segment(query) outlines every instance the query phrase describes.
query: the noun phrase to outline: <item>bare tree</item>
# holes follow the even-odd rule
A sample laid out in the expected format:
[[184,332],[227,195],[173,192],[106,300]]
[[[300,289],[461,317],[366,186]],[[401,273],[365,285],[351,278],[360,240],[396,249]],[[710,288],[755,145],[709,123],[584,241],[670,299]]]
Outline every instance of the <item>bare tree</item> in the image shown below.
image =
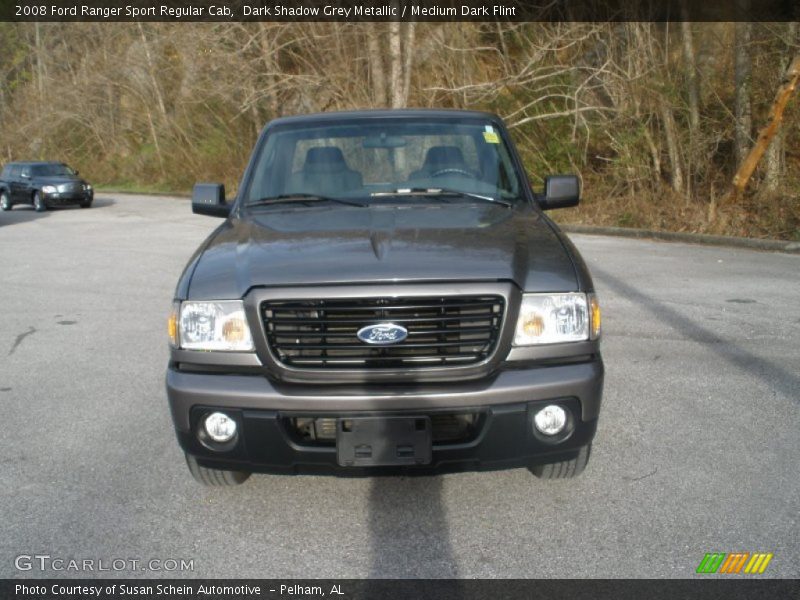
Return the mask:
[[[736,165],[741,164],[750,148],[751,142],[752,121],[751,114],[751,68],[750,47],[752,31],[752,23],[738,20],[735,25],[735,54],[734,61],[735,111],[735,149]],[[738,5],[744,10],[749,9],[749,0],[737,0]]]
[[[764,181],[764,189],[769,192],[776,192],[785,171],[785,127],[778,130],[767,151],[764,160],[765,164]],[[800,39],[797,34],[800,34],[800,28],[797,21],[792,21],[786,24],[786,49],[791,57],[791,55],[794,49],[800,49]],[[784,77],[786,71],[785,60],[780,66],[780,77]]]
[[[700,115],[699,100],[700,96],[692,28],[692,24],[684,19],[681,23],[682,47],[685,66],[685,71],[687,90],[689,114],[689,121],[693,129],[699,129]],[[688,12],[684,1],[684,17],[687,17]]]
[[[185,189],[198,177],[213,177],[235,188],[255,138],[268,120],[283,114],[353,108],[421,106],[486,109],[503,115],[535,179],[549,172],[578,171],[587,183],[587,202],[570,216],[598,223],[709,230],[717,191],[730,181],[730,165],[752,146],[752,120],[761,124],[776,86],[776,65],[798,49],[797,24],[760,25],[720,23],[437,23],[233,23],[10,23],[0,24],[0,130],[4,131],[0,154],[12,158],[44,155],[71,162],[98,182],[129,183]],[[800,111],[790,104],[765,160],[762,190],[781,189],[780,206],[761,211],[771,199],[752,196],[747,220],[740,211],[721,210],[733,219],[718,231],[790,236],[800,227],[800,168],[792,143],[800,125]],[[666,204],[663,199],[678,196],[686,201]]]

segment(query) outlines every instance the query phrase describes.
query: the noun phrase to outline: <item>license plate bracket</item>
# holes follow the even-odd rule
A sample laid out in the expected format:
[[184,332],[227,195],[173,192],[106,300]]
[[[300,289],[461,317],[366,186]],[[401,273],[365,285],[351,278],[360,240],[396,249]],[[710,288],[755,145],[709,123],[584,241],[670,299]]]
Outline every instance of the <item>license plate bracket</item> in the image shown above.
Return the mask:
[[421,465],[430,464],[432,457],[432,430],[430,417],[425,416],[411,417],[369,417],[341,418],[337,420],[336,448],[338,465],[348,467]]

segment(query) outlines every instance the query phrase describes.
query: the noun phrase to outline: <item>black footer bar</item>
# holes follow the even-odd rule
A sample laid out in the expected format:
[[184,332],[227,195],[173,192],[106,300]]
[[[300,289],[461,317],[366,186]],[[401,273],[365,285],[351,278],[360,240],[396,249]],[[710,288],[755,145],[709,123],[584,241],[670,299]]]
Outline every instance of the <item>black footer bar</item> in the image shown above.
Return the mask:
[[395,580],[387,579],[361,580],[352,579],[268,580],[245,579],[239,580],[118,579],[0,580],[0,595],[1,599],[72,600],[134,598],[141,600],[183,600],[196,599],[217,600],[282,599],[387,600],[466,599],[517,600],[544,599],[595,600],[631,598],[653,600],[715,599],[719,600],[760,599],[780,600],[800,597],[800,580],[709,578],[700,575],[696,579],[676,580],[534,580],[438,579],[434,580],[406,579]]

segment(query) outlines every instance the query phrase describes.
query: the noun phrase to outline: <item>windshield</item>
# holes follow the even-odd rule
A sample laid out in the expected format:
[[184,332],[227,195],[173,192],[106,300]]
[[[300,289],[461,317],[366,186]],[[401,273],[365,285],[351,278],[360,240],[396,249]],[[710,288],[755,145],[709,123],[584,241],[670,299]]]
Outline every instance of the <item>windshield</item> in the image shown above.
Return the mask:
[[32,175],[42,177],[61,176],[72,176],[77,175],[75,171],[66,165],[62,164],[49,164],[45,165],[39,165],[32,167]]
[[330,198],[348,198],[371,202],[419,201],[430,189],[432,197],[440,190],[498,200],[512,201],[520,198],[520,185],[508,148],[498,129],[489,120],[413,118],[379,118],[332,122],[285,124],[274,127],[267,136],[259,153],[249,185],[244,194],[244,202],[251,204],[267,199],[295,195],[312,195]]

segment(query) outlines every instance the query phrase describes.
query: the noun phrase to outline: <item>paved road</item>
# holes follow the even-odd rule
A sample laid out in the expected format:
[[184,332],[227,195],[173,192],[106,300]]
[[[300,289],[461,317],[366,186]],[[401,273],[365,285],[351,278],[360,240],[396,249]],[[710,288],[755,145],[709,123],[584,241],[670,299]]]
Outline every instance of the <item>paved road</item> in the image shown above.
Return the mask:
[[194,559],[193,577],[314,577],[690,577],[706,551],[762,551],[775,553],[766,575],[800,577],[800,477],[800,256],[588,236],[574,236],[593,272],[605,307],[606,394],[592,460],[586,473],[575,481],[545,483],[522,470],[419,478],[338,479],[326,477],[255,476],[238,489],[205,490],[190,479],[172,431],[162,383],[166,359],[165,319],[174,285],[188,256],[218,221],[191,215],[187,200],[103,194],[91,210],[69,209],[39,214],[20,206],[0,219],[0,576],[59,574],[15,571],[14,556],[40,553],[62,558]]

